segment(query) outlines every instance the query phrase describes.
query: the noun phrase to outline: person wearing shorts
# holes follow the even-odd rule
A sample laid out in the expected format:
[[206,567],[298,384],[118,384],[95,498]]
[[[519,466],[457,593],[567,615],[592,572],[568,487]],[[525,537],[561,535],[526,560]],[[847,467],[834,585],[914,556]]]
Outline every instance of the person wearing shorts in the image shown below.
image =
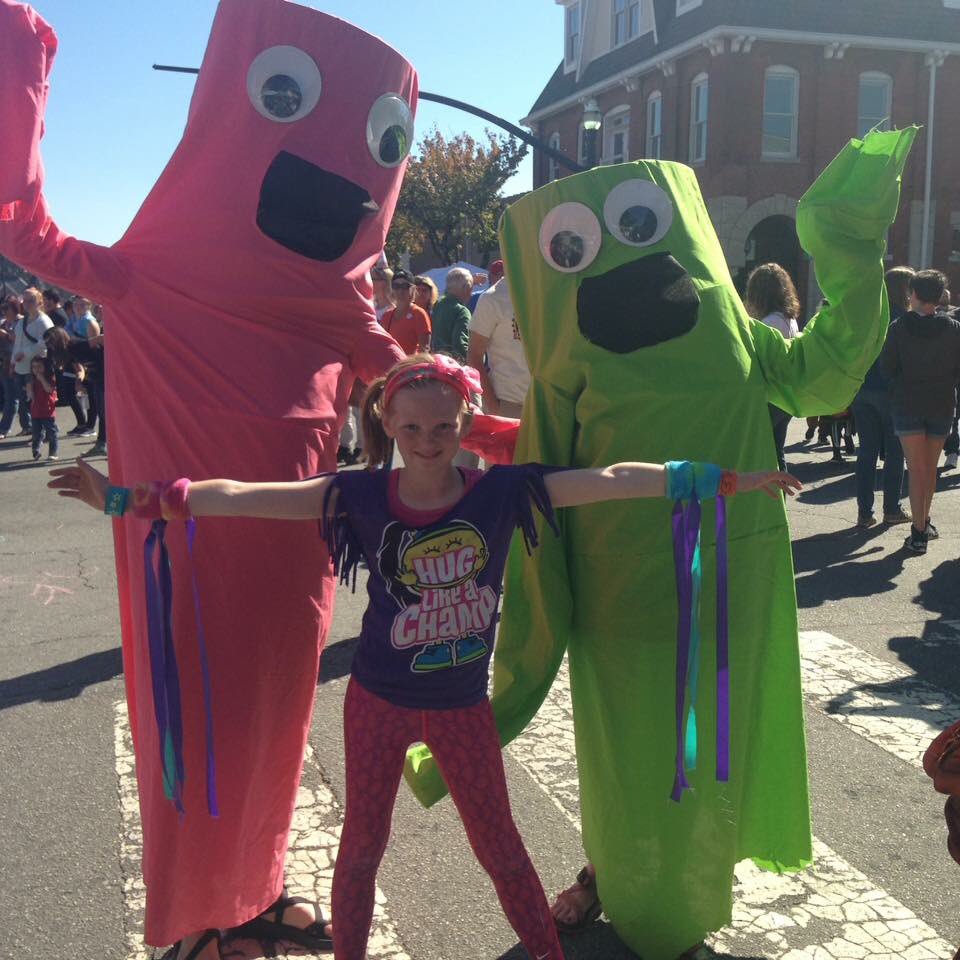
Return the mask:
[[910,311],[892,323],[881,357],[881,369],[890,381],[894,431],[900,439],[909,472],[909,491],[913,522],[904,546],[913,553],[926,553],[928,541],[937,538],[939,532],[930,520],[930,510],[937,479],[937,465],[954,416],[956,388],[960,375],[960,323],[937,308],[946,285],[946,276],[938,270],[924,270],[915,274],[910,283]]

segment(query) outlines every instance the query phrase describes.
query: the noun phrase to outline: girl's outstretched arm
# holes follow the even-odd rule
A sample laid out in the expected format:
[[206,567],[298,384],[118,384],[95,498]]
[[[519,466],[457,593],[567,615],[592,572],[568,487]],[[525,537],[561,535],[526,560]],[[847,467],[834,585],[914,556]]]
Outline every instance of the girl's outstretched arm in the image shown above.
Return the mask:
[[[554,507],[574,506],[611,500],[667,496],[667,467],[659,464],[639,463],[619,463],[604,468],[582,469],[555,472],[546,475],[545,484]],[[791,496],[802,487],[801,482],[790,474],[777,471],[762,471],[732,475],[736,478],[735,491],[741,493],[760,489],[775,498],[780,490]]]
[[[322,516],[324,497],[331,477],[318,477],[303,481],[268,483],[247,483],[223,479],[207,480],[190,483],[187,498],[187,506],[192,516],[224,516],[284,519],[316,519]],[[107,477],[79,458],[76,464],[55,469],[50,472],[53,478],[47,485],[61,496],[78,499],[101,511],[105,506],[109,482]]]

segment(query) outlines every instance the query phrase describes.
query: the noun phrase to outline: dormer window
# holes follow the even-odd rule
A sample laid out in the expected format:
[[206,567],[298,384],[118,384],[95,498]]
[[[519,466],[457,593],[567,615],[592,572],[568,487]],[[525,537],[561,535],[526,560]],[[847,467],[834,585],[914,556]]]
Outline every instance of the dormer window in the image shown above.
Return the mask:
[[578,58],[581,38],[581,11],[579,2],[575,2],[566,7],[565,14],[565,66],[570,67],[575,65]]
[[677,0],[676,7],[676,12],[677,16],[690,11],[701,6],[703,1],[704,0]]
[[618,46],[637,36],[640,30],[641,10],[641,0],[613,0],[612,43],[614,47]]

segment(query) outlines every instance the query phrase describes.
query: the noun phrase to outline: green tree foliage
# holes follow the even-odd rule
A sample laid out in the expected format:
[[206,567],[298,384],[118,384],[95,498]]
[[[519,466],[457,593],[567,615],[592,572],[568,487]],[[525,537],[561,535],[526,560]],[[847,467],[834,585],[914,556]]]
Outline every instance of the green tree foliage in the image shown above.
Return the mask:
[[419,143],[417,153],[410,158],[387,243],[387,257],[394,263],[406,249],[415,255],[426,250],[432,251],[443,264],[462,259],[466,241],[472,240],[481,253],[488,253],[497,247],[497,224],[504,202],[498,191],[516,171],[528,148],[513,137],[495,135],[491,130],[485,130],[485,143],[464,133],[447,140],[435,126]]

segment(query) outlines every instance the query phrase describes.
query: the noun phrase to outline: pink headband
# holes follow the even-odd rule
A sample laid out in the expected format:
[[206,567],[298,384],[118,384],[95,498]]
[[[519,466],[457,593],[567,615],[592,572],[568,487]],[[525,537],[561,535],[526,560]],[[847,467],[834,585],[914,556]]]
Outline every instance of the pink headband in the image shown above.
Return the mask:
[[397,390],[419,380],[434,380],[452,386],[468,405],[472,405],[473,395],[482,394],[482,387],[479,375],[474,368],[463,366],[448,356],[439,354],[432,361],[420,363],[406,367],[388,377],[384,388],[383,407],[387,407]]

